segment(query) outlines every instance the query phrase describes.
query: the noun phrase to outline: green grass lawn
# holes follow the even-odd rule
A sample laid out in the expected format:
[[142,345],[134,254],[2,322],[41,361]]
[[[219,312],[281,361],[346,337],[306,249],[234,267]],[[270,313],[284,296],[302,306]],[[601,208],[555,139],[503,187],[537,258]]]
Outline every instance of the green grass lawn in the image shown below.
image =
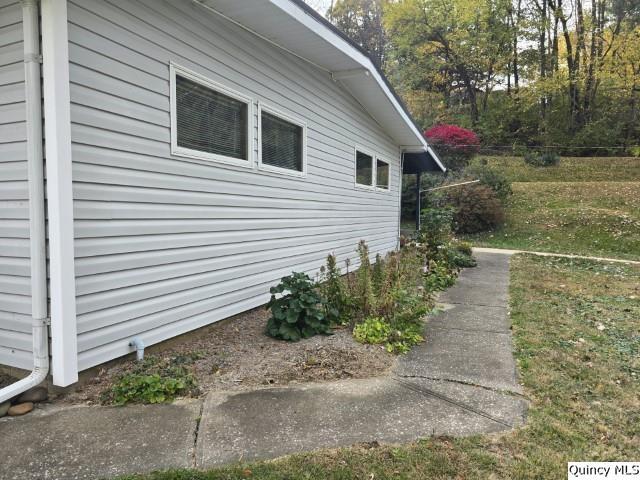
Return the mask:
[[223,479],[376,479],[484,479],[488,478],[553,479],[566,478],[566,462],[570,460],[633,461],[640,457],[640,267],[521,255],[512,259],[510,295],[516,358],[526,395],[531,401],[527,424],[521,428],[507,433],[458,439],[446,438],[429,438],[412,444],[399,446],[360,446],[293,456],[273,461],[239,465],[207,472],[176,471],[129,478],[150,480]]
[[498,157],[480,157],[474,160],[474,164],[486,161],[488,165],[501,171],[513,182],[581,182],[604,181],[636,182],[640,181],[640,158],[626,157],[562,157],[560,165],[549,167],[533,167],[525,163],[521,157],[496,156]]
[[530,167],[520,159],[508,157],[489,157],[486,162],[493,168],[498,169],[514,180],[512,187],[514,193],[507,206],[506,224],[498,230],[467,237],[477,246],[531,250],[640,260],[640,159],[618,158],[563,158],[558,167]]

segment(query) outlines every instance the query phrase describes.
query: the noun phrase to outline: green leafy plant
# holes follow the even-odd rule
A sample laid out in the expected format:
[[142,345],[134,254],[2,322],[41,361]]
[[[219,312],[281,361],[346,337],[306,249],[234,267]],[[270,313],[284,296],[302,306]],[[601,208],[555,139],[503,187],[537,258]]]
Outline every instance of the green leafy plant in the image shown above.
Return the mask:
[[387,321],[380,317],[368,317],[362,322],[355,326],[353,331],[353,335],[356,340],[361,343],[372,344],[382,344],[386,342],[391,332],[391,328]]
[[387,342],[386,347],[387,351],[391,353],[402,354],[409,352],[412,346],[413,346],[425,340],[421,334],[422,326],[412,323],[408,323],[404,324],[399,324],[394,330],[393,328]]
[[470,243],[466,242],[453,241],[442,247],[442,255],[450,267],[459,269],[473,267],[477,266],[477,262],[473,257]]
[[429,262],[429,267],[424,277],[424,288],[430,291],[441,291],[455,284],[456,276],[455,272],[448,268],[444,262],[439,263],[433,260]]
[[297,341],[318,334],[329,334],[331,330],[331,320],[325,313],[325,303],[317,291],[308,275],[294,272],[292,275],[282,278],[278,285],[270,289],[271,299],[265,307],[271,310],[272,315],[268,320],[266,330],[271,337],[292,341]]
[[451,238],[452,232],[452,227],[455,211],[455,209],[449,206],[436,206],[423,209],[421,213],[421,226],[418,238],[418,241],[423,244],[432,252],[445,243]]
[[379,317],[368,317],[354,328],[353,334],[355,339],[361,343],[377,345],[385,345],[387,352],[400,354],[408,352],[412,346],[423,341],[423,338],[421,334],[422,324],[414,321],[397,323],[393,326],[383,318]]
[[198,394],[198,390],[195,378],[186,366],[194,362],[199,356],[180,356],[164,359],[154,356],[148,356],[141,364],[136,364],[132,370],[119,376],[110,389],[103,393],[102,398],[103,403],[122,405],[130,403],[145,403],[150,404],[171,402],[178,396]]

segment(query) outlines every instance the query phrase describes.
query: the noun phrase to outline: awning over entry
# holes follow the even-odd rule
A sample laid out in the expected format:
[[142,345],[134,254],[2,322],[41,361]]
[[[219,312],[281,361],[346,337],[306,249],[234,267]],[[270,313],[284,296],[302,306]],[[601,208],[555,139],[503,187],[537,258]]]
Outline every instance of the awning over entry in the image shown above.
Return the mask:
[[420,231],[421,199],[422,194],[421,187],[421,174],[424,172],[446,172],[446,168],[442,163],[433,149],[429,145],[425,150],[418,152],[404,152],[403,157],[403,174],[417,174],[415,187],[416,205],[415,225],[416,231]]
[[419,152],[404,152],[403,174],[416,174],[424,172],[444,172],[446,169],[434,151],[429,146],[426,150]]

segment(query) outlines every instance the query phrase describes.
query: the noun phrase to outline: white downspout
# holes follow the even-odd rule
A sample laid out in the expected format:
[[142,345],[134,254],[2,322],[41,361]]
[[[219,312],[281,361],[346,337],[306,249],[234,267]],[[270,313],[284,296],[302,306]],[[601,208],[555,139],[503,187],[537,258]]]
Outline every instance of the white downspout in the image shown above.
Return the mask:
[[26,102],[27,153],[28,169],[30,243],[32,332],[34,368],[29,376],[0,390],[0,404],[37,385],[46,379],[49,369],[46,260],[44,187],[43,160],[42,107],[39,26],[37,0],[22,0]]

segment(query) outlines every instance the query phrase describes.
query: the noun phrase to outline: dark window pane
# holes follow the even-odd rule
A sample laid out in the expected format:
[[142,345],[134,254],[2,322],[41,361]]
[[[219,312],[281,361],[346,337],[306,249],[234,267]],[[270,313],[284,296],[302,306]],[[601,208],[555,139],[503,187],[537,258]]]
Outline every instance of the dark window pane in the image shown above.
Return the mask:
[[362,185],[373,186],[373,157],[360,151],[356,151],[356,182]]
[[264,111],[261,112],[261,147],[262,163],[276,167],[302,172],[303,170],[303,128]]
[[176,75],[176,110],[177,142],[178,146],[190,149],[244,160],[248,160],[247,143],[247,104],[188,79]]
[[389,189],[389,165],[385,162],[377,159],[377,187],[385,189]]

